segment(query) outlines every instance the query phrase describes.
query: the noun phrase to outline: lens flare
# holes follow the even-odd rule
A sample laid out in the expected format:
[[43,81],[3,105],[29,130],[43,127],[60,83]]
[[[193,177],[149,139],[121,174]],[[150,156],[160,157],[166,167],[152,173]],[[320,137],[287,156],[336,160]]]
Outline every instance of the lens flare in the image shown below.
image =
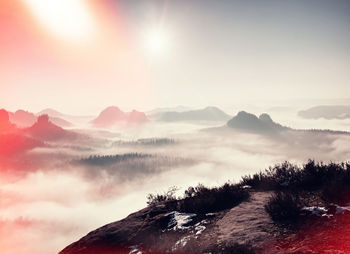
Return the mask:
[[61,39],[71,40],[74,41],[85,40],[92,36],[93,32],[94,23],[90,14],[86,1],[80,0],[49,0],[51,1],[43,0],[23,0],[40,23],[43,26],[51,33]]
[[169,43],[170,43],[168,35],[163,31],[155,30],[154,30],[145,34],[145,38],[144,38],[146,49],[147,50],[152,53],[158,54],[163,53],[167,50],[169,49]]

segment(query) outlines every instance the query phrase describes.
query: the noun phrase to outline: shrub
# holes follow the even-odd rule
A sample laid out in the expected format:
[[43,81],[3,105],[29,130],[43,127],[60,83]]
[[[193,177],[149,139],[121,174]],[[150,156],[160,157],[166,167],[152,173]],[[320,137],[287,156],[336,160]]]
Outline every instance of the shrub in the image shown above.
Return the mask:
[[343,186],[350,185],[350,164],[346,163],[328,163],[330,164],[317,163],[313,160],[309,160],[306,164],[301,167],[299,167],[288,162],[281,163],[264,171],[256,174],[242,177],[241,185],[249,185],[258,190],[281,190],[314,191],[318,191],[323,189],[333,183],[337,183]]
[[179,201],[179,209],[181,212],[196,213],[202,214],[211,212],[215,212],[231,208],[243,201],[249,198],[249,192],[241,187],[240,185],[235,185],[227,183],[220,187],[208,188],[202,185],[198,185],[197,187],[191,187],[186,190],[184,199]]
[[289,192],[277,192],[271,197],[265,207],[266,212],[269,214],[273,221],[284,224],[293,224],[299,221],[301,209],[304,205],[298,194],[293,194]]
[[350,201],[350,185],[342,180],[338,180],[340,181],[333,181],[323,188],[322,192],[321,193],[321,198],[328,203],[336,203],[340,205],[345,205],[349,203]]
[[254,189],[259,190],[272,190],[277,188],[276,183],[272,177],[268,177],[267,175],[262,172],[260,172],[253,175],[243,176],[241,181],[242,185],[248,185],[253,187]]
[[[166,202],[168,209],[175,209],[181,212],[203,214],[213,212],[217,212],[222,210],[231,208],[243,201],[249,198],[249,193],[247,189],[243,189],[241,185],[227,183],[222,186],[210,188],[204,186],[200,184],[196,187],[189,187],[185,192],[183,199],[178,199],[175,197],[175,193],[178,189],[175,187],[170,188],[168,191],[162,194],[149,194],[147,197],[148,201],[147,202],[148,205],[155,205],[159,203]],[[174,200],[177,204],[174,208]]]
[[258,190],[273,190],[284,189],[289,186],[295,186],[299,181],[300,183],[301,173],[300,175],[301,170],[299,167],[288,162],[283,162],[285,163],[275,165],[274,167],[270,167],[264,172],[257,173],[252,176],[244,176],[242,179],[242,185],[249,185]]
[[148,194],[147,197],[147,204],[150,206],[158,204],[164,202],[175,201],[177,200],[175,196],[175,192],[179,189],[175,186],[168,188],[168,191],[162,194]]

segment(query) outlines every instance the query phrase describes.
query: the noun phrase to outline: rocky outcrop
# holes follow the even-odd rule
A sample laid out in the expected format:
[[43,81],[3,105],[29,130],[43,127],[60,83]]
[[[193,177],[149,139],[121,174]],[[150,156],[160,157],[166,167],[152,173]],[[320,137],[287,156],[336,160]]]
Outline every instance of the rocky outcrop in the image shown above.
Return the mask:
[[273,121],[269,115],[265,113],[260,115],[259,117],[253,114],[248,113],[244,111],[241,111],[234,117],[229,121],[227,122],[227,126],[233,129],[237,129],[237,130],[256,133],[265,134],[270,134],[283,131],[290,129],[291,128],[285,127]]
[[103,128],[112,127],[118,124],[125,123],[143,123],[148,121],[147,117],[146,117],[145,113],[134,110],[131,112],[124,112],[117,107],[113,106],[107,108],[100,113],[98,117],[91,121],[91,124],[96,127],[101,127]]
[[271,193],[256,192],[252,194],[251,199],[243,202],[234,208],[215,213],[200,214],[192,213],[183,213],[175,211],[171,211],[163,204],[149,207],[132,214],[120,221],[109,224],[91,232],[80,240],[70,245],[60,252],[60,254],[88,254],[97,253],[101,254],[130,253],[200,253],[221,248],[220,246],[228,245],[232,243],[239,243],[244,244],[248,241],[255,243],[255,247],[260,247],[268,239],[273,235],[274,227],[269,217],[264,210],[264,206]]

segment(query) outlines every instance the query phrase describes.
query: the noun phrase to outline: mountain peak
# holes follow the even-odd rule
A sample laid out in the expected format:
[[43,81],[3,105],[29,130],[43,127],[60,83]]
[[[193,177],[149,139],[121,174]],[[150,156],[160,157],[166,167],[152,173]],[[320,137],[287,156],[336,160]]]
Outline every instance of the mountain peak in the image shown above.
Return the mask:
[[273,122],[272,118],[266,113],[264,113],[260,115],[259,118],[261,121],[268,122],[270,123]]
[[31,112],[20,109],[15,112],[16,113],[10,114],[10,120],[12,123],[17,125],[17,126],[22,128],[32,126],[36,121],[36,116],[32,113]]
[[40,115],[37,120],[37,123],[40,124],[47,124],[51,121],[49,121],[49,116],[46,114],[42,114],[44,115]]
[[138,122],[138,123],[148,121],[148,119],[145,113],[144,112],[140,112],[136,110],[131,110],[133,111],[128,114],[128,121],[131,122],[135,123]]
[[122,112],[119,107],[115,106],[110,106],[106,108],[101,112]]
[[255,115],[244,111],[240,111],[237,115],[230,120],[227,124],[230,128],[237,129],[250,132],[263,133],[271,133],[285,130],[288,128],[274,122],[269,115],[265,113],[260,115],[259,118]]
[[26,129],[26,132],[32,136],[33,137],[44,140],[53,140],[65,138],[69,136],[72,136],[69,132],[51,122],[49,116],[46,114],[42,115],[40,115],[37,119],[36,123],[32,126],[31,127]]
[[122,122],[133,123],[139,123],[144,122],[148,120],[145,114],[145,113],[134,110],[128,113],[127,112],[123,112],[119,107],[113,106],[109,106],[100,113],[97,118],[96,118],[91,122],[94,126],[99,127],[110,127],[114,125]]

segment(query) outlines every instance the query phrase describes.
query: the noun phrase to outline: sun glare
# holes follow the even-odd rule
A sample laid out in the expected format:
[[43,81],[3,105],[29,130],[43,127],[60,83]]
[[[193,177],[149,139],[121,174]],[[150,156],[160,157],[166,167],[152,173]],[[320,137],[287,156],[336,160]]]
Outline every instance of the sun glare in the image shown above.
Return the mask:
[[92,34],[93,26],[93,22],[88,9],[87,1],[81,0],[23,0],[28,6],[35,16],[43,26],[60,39],[66,39],[76,41],[88,39]]
[[164,51],[168,49],[169,45],[169,40],[167,36],[164,32],[158,31],[152,31],[147,34],[146,33],[145,41],[147,50],[151,52],[151,53],[155,53],[159,54],[160,53],[164,53]]

